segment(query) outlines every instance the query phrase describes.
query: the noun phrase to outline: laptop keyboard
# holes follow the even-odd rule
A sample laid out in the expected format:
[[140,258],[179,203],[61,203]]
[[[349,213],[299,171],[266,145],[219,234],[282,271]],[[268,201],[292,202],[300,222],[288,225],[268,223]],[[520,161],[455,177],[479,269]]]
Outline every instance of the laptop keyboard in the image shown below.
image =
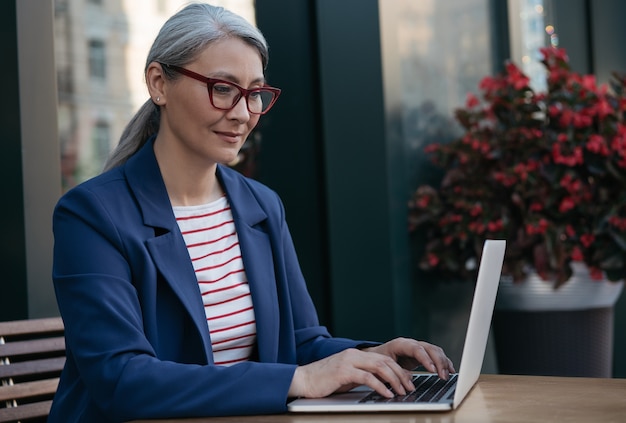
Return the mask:
[[[414,376],[413,381],[416,388],[411,392],[405,395],[397,395],[392,398],[386,398],[375,392],[370,393],[358,402],[362,403],[379,403],[402,402],[437,402],[441,400],[448,391],[450,387],[456,383],[457,374],[451,375],[447,381],[439,378],[437,375],[429,375],[422,374]],[[447,397],[451,399],[454,394],[454,389]]]

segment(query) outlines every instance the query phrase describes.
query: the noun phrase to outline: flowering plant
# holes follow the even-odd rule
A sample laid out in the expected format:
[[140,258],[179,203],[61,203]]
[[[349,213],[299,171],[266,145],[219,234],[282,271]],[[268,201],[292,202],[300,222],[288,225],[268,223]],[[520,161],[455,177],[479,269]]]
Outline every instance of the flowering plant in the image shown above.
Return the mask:
[[570,261],[585,262],[593,279],[619,280],[626,276],[626,75],[615,74],[610,88],[605,84],[598,87],[594,75],[581,75],[571,71],[565,50],[551,47],[540,50],[547,73],[547,92],[535,92],[529,85],[529,79],[514,63],[507,63],[504,72],[494,77],[486,77],[479,83],[484,102],[469,93],[465,107],[457,110],[455,116],[465,133],[450,143],[435,143],[424,148],[435,164],[445,171],[439,187],[427,185],[418,187],[409,205],[411,230],[421,229],[426,237],[425,252],[419,263],[422,269],[435,269],[454,276],[465,276],[474,271],[485,239],[496,238],[508,240],[503,273],[520,282],[532,268],[544,279],[555,281],[555,288],[566,282],[572,274]]

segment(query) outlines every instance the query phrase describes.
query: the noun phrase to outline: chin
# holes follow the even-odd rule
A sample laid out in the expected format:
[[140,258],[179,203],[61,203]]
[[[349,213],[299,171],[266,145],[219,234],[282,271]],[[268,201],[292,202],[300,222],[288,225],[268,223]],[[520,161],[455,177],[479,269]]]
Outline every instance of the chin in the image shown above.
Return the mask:
[[242,159],[242,157],[238,155],[235,158],[229,161],[222,163],[222,164],[233,167],[240,163],[240,162]]
[[242,158],[239,154],[238,152],[236,153],[223,155],[217,162],[224,165],[233,166],[237,164]]

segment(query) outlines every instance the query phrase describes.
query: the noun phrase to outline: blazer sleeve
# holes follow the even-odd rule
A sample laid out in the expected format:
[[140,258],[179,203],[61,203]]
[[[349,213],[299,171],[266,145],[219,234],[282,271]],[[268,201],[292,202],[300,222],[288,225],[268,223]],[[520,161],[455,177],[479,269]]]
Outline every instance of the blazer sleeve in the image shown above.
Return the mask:
[[111,421],[124,421],[151,418],[278,413],[286,411],[287,394],[295,368],[294,364],[248,362],[229,367],[160,360],[144,331],[144,317],[137,290],[133,283],[134,278],[144,278],[151,270],[149,257],[141,257],[132,252],[120,230],[119,215],[111,219],[112,207],[118,207],[132,221],[125,224],[142,226],[131,213],[132,204],[104,204],[97,195],[86,188],[76,188],[61,199],[55,210],[53,224],[55,238],[53,280],[59,308],[65,324],[68,360],[58,395],[54,400],[59,402],[55,421],[71,421],[63,416],[63,410],[76,413],[94,407]]

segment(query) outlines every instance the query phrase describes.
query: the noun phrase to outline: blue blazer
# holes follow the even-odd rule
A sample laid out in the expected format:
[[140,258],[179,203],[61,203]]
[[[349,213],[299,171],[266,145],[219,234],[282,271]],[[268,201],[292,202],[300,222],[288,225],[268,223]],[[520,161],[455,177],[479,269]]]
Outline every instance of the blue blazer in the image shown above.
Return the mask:
[[53,226],[55,236],[53,278],[58,305],[65,325],[67,359],[48,422],[115,422],[143,418],[278,413],[286,411],[287,393],[297,364],[308,363],[362,343],[333,337],[321,326],[300,270],[280,199],[272,190],[224,166],[218,166],[217,174],[231,205],[256,314],[257,344],[254,360],[229,367],[213,366],[211,344],[198,284],[183,238],[178,228],[154,153],[152,139],[123,165],[82,184],[64,195],[55,208]]

